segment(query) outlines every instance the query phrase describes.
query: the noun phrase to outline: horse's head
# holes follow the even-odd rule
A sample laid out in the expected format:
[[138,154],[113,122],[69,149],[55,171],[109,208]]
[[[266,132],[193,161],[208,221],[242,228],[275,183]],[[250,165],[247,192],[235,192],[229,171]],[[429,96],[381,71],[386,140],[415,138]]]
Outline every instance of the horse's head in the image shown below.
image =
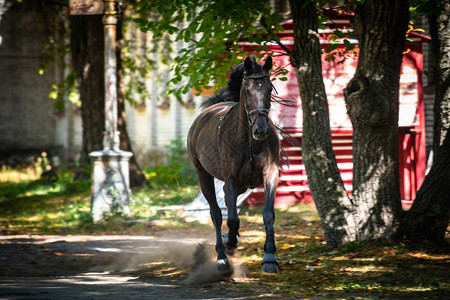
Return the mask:
[[245,110],[248,122],[251,128],[253,138],[256,140],[262,140],[267,139],[269,127],[269,112],[271,104],[271,95],[273,87],[270,78],[269,70],[272,68],[272,58],[269,56],[263,66],[259,65],[253,56],[251,60],[248,56],[244,62],[244,76],[241,88],[240,101],[244,103]]

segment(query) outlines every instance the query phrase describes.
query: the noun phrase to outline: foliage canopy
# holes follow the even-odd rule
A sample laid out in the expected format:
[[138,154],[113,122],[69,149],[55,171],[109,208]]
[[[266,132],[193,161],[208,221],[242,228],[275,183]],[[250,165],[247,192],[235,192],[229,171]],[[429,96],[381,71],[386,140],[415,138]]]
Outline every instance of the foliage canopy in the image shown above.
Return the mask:
[[248,55],[247,51],[242,49],[239,43],[245,41],[256,45],[256,53],[267,49],[267,41],[280,41],[275,32],[284,30],[280,24],[283,19],[283,15],[272,12],[266,1],[258,0],[249,0],[237,1],[219,0],[206,3],[199,0],[189,0],[155,1],[143,0],[138,3],[138,12],[141,16],[135,20],[143,32],[152,31],[154,39],[160,39],[169,34],[176,41],[181,41],[188,44],[174,60],[172,68],[174,75],[170,82],[173,86],[171,92],[177,94],[186,93],[192,88],[199,91],[208,86],[213,80],[216,87],[224,87],[227,80],[225,75],[229,70],[231,66],[237,64],[241,57]]

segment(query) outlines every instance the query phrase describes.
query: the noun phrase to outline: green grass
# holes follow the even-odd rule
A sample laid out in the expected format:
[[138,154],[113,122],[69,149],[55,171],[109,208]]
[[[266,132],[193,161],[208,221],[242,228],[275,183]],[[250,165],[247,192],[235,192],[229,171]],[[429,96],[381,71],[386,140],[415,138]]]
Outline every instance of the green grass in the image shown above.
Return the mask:
[[[156,220],[174,216],[175,213],[159,213],[160,209],[166,206],[183,204],[191,202],[198,192],[198,188],[193,179],[186,179],[186,175],[170,171],[164,171],[171,174],[171,181],[166,183],[161,180],[155,180],[151,186],[133,190],[130,202],[131,216],[112,216],[99,224],[93,224],[90,214],[90,179],[75,179],[75,174],[67,170],[61,170],[57,172],[58,178],[53,181],[38,179],[32,169],[16,170],[3,168],[0,177],[0,231],[5,234],[19,234],[24,233],[47,234],[103,233],[122,233],[135,231],[146,232],[145,222],[131,222],[135,220]],[[172,222],[172,227],[179,227],[178,222]],[[146,173],[154,172],[154,168]]]
[[59,233],[64,228],[76,227],[88,219],[89,213],[89,201],[88,182],[76,181],[70,182],[67,177],[70,176],[67,172],[60,174],[60,179],[56,182],[51,183],[37,180],[31,176],[27,179],[16,182],[13,180],[5,180],[9,174],[17,173],[17,171],[11,170],[3,170],[2,182],[0,182],[0,213],[1,229],[3,233]]

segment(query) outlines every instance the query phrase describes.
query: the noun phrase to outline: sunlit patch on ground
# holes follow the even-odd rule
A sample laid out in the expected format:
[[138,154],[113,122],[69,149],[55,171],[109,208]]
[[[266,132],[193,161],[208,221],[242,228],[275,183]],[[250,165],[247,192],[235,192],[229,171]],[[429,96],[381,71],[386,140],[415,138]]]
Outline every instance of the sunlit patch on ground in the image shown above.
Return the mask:
[[363,274],[369,272],[389,272],[391,273],[395,271],[391,268],[380,266],[376,266],[370,265],[368,266],[350,267],[346,267],[342,269],[342,271],[355,273],[356,274]]

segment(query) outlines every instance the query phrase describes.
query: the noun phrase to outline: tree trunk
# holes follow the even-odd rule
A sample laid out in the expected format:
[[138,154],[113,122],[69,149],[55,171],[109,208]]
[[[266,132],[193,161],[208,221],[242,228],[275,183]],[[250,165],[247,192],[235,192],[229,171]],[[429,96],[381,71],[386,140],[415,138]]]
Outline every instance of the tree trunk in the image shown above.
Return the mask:
[[293,21],[295,42],[291,55],[291,64],[295,68],[302,102],[303,114],[303,125],[302,154],[308,178],[308,183],[319,214],[327,243],[331,246],[336,246],[356,239],[355,219],[352,214],[353,206],[343,184],[332,147],[328,105],[322,74],[321,53],[322,49],[319,41],[317,11],[316,4],[311,1],[300,1],[290,0]]
[[[95,151],[103,149],[103,140],[105,128],[105,109],[104,52],[104,29],[102,20],[103,16],[71,16],[70,19],[72,60],[77,76],[80,89],[80,96],[82,103],[82,123],[83,127],[82,134],[83,139],[81,157],[81,163],[86,164],[90,164],[89,153]],[[116,30],[117,38],[117,73],[118,95],[117,99],[118,103],[118,129],[120,133],[120,149],[132,152],[131,143],[128,134],[126,125],[124,88],[121,59],[120,53],[122,41],[122,29],[120,20]],[[138,165],[134,155],[129,162],[130,176],[130,187],[142,186],[146,181],[145,177]]]
[[82,147],[80,160],[82,164],[90,165],[89,152],[103,149],[103,137],[105,128],[104,109],[104,57],[104,33],[102,19],[102,15],[96,16],[70,16],[70,43],[73,65],[77,76],[81,101],[82,121]]
[[358,5],[352,23],[355,35],[359,41],[360,51],[356,73],[344,91],[347,108],[353,127],[353,200],[357,209],[358,223],[358,239],[362,240],[371,239],[383,239],[390,238],[396,230],[396,223],[402,211],[401,207],[399,181],[398,144],[399,84],[401,63],[406,31],[409,18],[409,7],[406,0],[393,1],[387,0],[367,0]]
[[[122,19],[121,17],[117,25],[116,46],[117,44],[117,89],[118,93],[117,97],[118,105],[118,122],[117,126],[120,133],[120,149],[126,151],[133,152],[130,139],[128,133],[126,120],[125,103],[125,89],[121,55],[123,44]],[[129,161],[130,181],[130,187],[138,187],[142,186],[147,183],[147,181],[136,160],[135,155],[133,155]]]
[[438,155],[441,146],[444,138],[447,134],[450,127],[450,58],[448,54],[450,51],[450,1],[446,0],[442,1],[432,0],[429,7],[432,11],[426,11],[428,18],[430,28],[432,56],[434,65],[433,80],[436,86],[434,108],[433,148],[434,155]]
[[317,31],[317,13],[315,4],[310,1],[298,1],[290,0],[294,29],[294,47],[291,53],[291,63],[296,70],[303,107],[303,158],[308,176],[309,186],[323,224],[326,240],[329,245],[338,245],[349,241],[386,238],[391,238],[396,228],[396,223],[401,213],[398,166],[398,102],[400,69],[409,12],[406,0],[398,1],[383,1],[367,0],[358,6],[354,22],[355,34],[359,38],[360,54],[356,74],[345,90],[346,104],[354,130],[353,141],[353,161],[354,165],[353,198],[349,199],[341,179],[334,154],[332,150],[328,107],[322,78],[321,61],[321,48]]
[[399,229],[398,237],[402,238],[405,237],[412,240],[430,240],[439,242],[444,240],[446,230],[449,222],[450,211],[450,135],[448,132],[438,155],[435,158],[434,162],[419,191],[412,207],[407,213]]

